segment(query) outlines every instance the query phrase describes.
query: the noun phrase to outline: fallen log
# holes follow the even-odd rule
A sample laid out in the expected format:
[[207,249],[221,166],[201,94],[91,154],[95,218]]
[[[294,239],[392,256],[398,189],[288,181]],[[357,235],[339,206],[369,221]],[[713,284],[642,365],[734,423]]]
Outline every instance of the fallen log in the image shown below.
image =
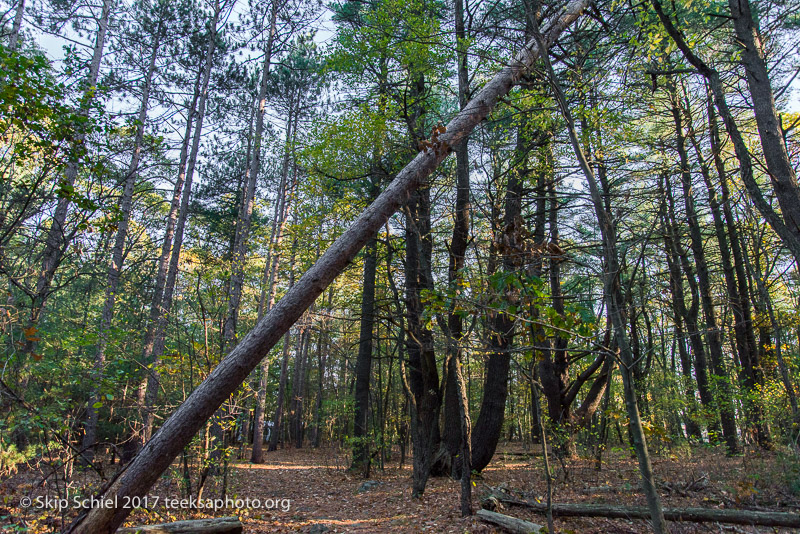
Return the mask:
[[505,529],[513,534],[540,534],[542,526],[531,522],[483,509],[481,509],[476,514],[479,518],[487,522]]
[[[670,521],[711,522],[757,526],[800,528],[800,514],[796,513],[722,509],[694,508],[664,508],[664,518]],[[568,517],[599,517],[629,519],[650,519],[650,511],[645,507],[635,507],[601,504],[559,504],[552,504],[552,511],[555,516]],[[525,507],[533,510],[538,513],[546,513],[547,507],[545,503],[538,503],[516,498],[506,494],[496,494],[492,495],[499,501],[505,504]]]
[[160,524],[118,529],[116,533],[123,534],[232,534],[242,534],[243,530],[242,522],[236,517],[223,517],[219,518],[210,518],[194,520],[186,520],[169,523]]

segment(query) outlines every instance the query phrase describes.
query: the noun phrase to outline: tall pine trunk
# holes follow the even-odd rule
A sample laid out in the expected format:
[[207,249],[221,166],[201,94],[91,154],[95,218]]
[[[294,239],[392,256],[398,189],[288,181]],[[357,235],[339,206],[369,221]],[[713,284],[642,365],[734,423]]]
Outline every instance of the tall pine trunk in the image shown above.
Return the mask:
[[596,178],[583,153],[565,97],[560,87],[549,59],[544,41],[536,30],[537,40],[544,51],[542,58],[546,66],[560,108],[565,119],[573,150],[588,183],[591,198],[601,233],[604,267],[602,276],[607,307],[619,352],[624,398],[629,421],[629,430],[633,447],[638,459],[642,488],[646,498],[651,516],[651,524],[656,534],[663,534],[668,532],[658,492],[655,484],[652,466],[637,404],[637,398],[632,373],[634,362],[627,331],[626,307],[620,279],[621,269],[614,218],[606,206],[606,201],[600,191]]
[[[269,312],[274,305],[276,296],[281,254],[281,246],[284,235],[284,231],[291,209],[291,205],[297,183],[296,174],[291,177],[293,182],[289,183],[289,173],[290,149],[296,129],[296,118],[290,103],[290,113],[287,119],[287,128],[281,175],[273,217],[268,254],[266,260],[263,285],[259,301],[258,315],[260,319],[264,313]],[[265,357],[261,364],[261,370],[254,413],[254,436],[251,463],[263,463],[263,437],[265,406],[269,374],[269,357]],[[275,450],[272,445],[274,436],[270,436],[270,451]],[[286,345],[289,340],[287,332]]]
[[[45,244],[40,271],[35,288],[31,295],[31,307],[28,319],[27,329],[34,332],[37,330],[43,309],[50,294],[53,279],[78,229],[78,224],[71,228],[67,228],[67,220],[71,204],[70,196],[64,195],[59,198],[45,237]],[[90,108],[94,99],[106,38],[112,6],[112,0],[103,0],[89,72],[83,83],[83,94],[81,98],[79,114],[88,119]],[[71,144],[72,157],[67,163],[65,172],[61,182],[61,189],[69,190],[73,188],[79,172],[81,163],[79,158],[87,133],[78,130]],[[33,354],[36,349],[38,336],[28,335],[23,350],[24,354]]]
[[668,85],[670,94],[671,110],[675,127],[677,148],[680,165],[680,176],[687,222],[689,228],[690,244],[697,274],[698,288],[706,326],[705,336],[707,340],[712,369],[718,380],[719,393],[715,398],[719,411],[723,436],[730,455],[739,451],[736,423],[730,390],[726,385],[728,373],[725,367],[720,330],[718,326],[711,288],[710,275],[703,245],[703,240],[695,204],[691,172],[686,147],[686,138],[683,125],[683,112],[680,106],[674,84],[670,81]]
[[147,376],[140,386],[137,400],[142,412],[142,431],[137,437],[137,449],[151,437],[154,423],[154,406],[159,387],[159,368],[165,345],[166,330],[180,264],[180,256],[189,208],[193,178],[201,140],[211,74],[217,42],[217,26],[221,12],[221,5],[217,0],[210,25],[209,41],[204,60],[203,76],[201,84],[190,152],[187,161],[184,184],[172,242],[168,268],[162,296],[157,308],[157,317],[150,342],[144,346],[143,359],[147,366]]
[[93,447],[96,443],[98,416],[96,403],[101,402],[99,390],[103,381],[109,332],[111,328],[117,291],[124,258],[125,247],[133,202],[133,197],[141,154],[149,100],[161,38],[163,24],[160,23],[154,37],[149,64],[143,87],[141,104],[131,160],[123,181],[124,185],[120,206],[122,216],[118,226],[111,261],[108,269],[104,303],[101,315],[101,321],[98,337],[92,381],[95,388],[89,397],[83,445],[83,457],[87,460],[92,460],[94,452]]
[[9,40],[9,49],[14,52],[18,49],[21,30],[25,8],[25,0],[18,0],[13,21],[10,39]]

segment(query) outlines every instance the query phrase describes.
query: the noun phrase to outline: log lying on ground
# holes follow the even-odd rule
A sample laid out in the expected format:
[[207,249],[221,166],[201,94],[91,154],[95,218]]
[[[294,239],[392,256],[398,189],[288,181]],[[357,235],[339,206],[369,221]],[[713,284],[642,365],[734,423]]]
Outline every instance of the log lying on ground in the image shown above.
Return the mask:
[[514,534],[537,534],[541,532],[542,526],[534,523],[502,514],[482,509],[478,511],[476,515],[481,519],[485,521],[503,528]]
[[[412,191],[419,188],[458,143],[466,137],[493,109],[499,100],[509,93],[540,55],[538,43],[533,39],[525,45],[512,62],[487,83],[446,127],[446,131],[411,161],[395,178],[386,189],[330,247],[323,255],[255,326],[192,393],[110,485],[103,491],[101,499],[114,499],[122,502],[127,497],[143,496],[212,415],[249,375],[283,335],[328,286],[347,266],[369,240],[408,199]],[[77,518],[65,531],[77,534],[110,534],[120,526],[131,510],[126,508],[106,508],[98,507]],[[545,46],[551,46],[560,34],[577,19],[590,0],[571,0],[562,13],[555,18],[544,33]]]
[[119,529],[117,532],[124,534],[180,534],[241,534],[243,531],[243,525],[237,517],[222,517],[220,518],[210,518],[195,520],[187,520],[161,524]]
[[[670,521],[711,522],[758,526],[800,528],[800,514],[795,513],[721,509],[695,508],[664,508],[664,518]],[[552,508],[554,516],[569,517],[599,517],[629,519],[650,519],[650,511],[645,507],[633,507],[602,504],[553,504]],[[546,513],[546,504],[527,501],[504,494],[496,494],[492,495],[499,501],[505,504],[525,507],[540,513]]]

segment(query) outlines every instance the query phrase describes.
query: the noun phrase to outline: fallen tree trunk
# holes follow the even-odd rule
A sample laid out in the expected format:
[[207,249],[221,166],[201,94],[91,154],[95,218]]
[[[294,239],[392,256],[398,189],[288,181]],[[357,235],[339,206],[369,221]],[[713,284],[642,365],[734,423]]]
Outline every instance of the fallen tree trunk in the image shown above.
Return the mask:
[[[667,508],[663,510],[665,519],[671,521],[708,522],[715,522],[733,524],[778,527],[800,528],[800,514],[796,513],[722,509],[694,508]],[[552,504],[553,515],[564,517],[597,517],[650,520],[650,513],[647,507],[633,507],[602,504]],[[547,507],[545,503],[537,503],[515,498],[504,494],[492,494],[496,499],[505,504],[521,506],[531,509],[538,513],[546,513]]]
[[514,534],[540,534],[542,526],[531,522],[506,515],[482,509],[478,511],[476,515],[482,520],[501,527]]
[[210,518],[195,520],[187,520],[168,523],[120,529],[116,532],[127,534],[237,534],[243,533],[243,525],[237,517],[223,517],[221,518]]
[[[212,415],[239,386],[283,335],[327,287],[346,267],[369,240],[408,199],[412,191],[418,188],[458,144],[493,110],[499,99],[507,95],[541,54],[536,39],[527,43],[509,65],[505,67],[481,89],[469,103],[447,124],[445,132],[433,137],[426,146],[395,178],[387,188],[330,247],[324,254],[256,325],[180,406],[128,465],[102,493],[101,499],[124,502],[125,497],[143,496]],[[130,513],[130,509],[97,507],[78,517],[65,532],[88,534],[107,534],[115,531]],[[552,45],[563,31],[574,22],[588,4],[588,0],[572,0],[546,30],[543,41],[546,47]]]

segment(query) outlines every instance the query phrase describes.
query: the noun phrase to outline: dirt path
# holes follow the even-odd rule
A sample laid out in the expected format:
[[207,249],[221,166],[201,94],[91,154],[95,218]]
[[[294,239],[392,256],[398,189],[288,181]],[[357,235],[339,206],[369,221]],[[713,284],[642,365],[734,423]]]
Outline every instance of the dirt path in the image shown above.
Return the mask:
[[[419,500],[410,499],[411,469],[408,463],[401,470],[394,461],[383,470],[374,468],[366,488],[363,477],[347,472],[347,457],[340,451],[332,449],[310,450],[282,450],[267,454],[267,464],[257,465],[241,462],[230,465],[227,497],[232,501],[249,499],[251,505],[200,512],[165,506],[164,499],[180,499],[184,494],[177,464],[150,492],[161,500],[149,510],[136,510],[129,525],[155,523],[198,517],[240,515],[247,533],[324,532],[382,533],[489,533],[497,531],[475,519],[459,517],[459,483],[443,478],[431,478],[425,496]],[[800,464],[784,454],[752,452],[736,458],[726,458],[720,451],[701,448],[679,454],[657,455],[653,461],[665,507],[687,507],[732,508],[800,512]],[[635,462],[622,451],[614,451],[599,472],[591,460],[577,459],[557,466],[554,501],[565,503],[589,502],[644,506],[638,487],[638,473]],[[544,499],[545,486],[540,458],[518,448],[497,455],[490,467],[475,481],[474,508],[491,487],[503,487],[512,492],[525,492],[526,497]],[[51,511],[18,508],[19,498],[53,493],[53,489],[38,483],[42,476],[32,469],[0,484],[0,527],[3,532],[17,532],[15,526],[27,525],[29,532],[54,532],[60,527],[61,517]],[[568,518],[555,521],[560,532],[637,534],[649,531],[646,522],[589,518]],[[786,530],[712,524],[670,523],[672,534],[722,532],[747,533],[790,532]],[[219,497],[223,480],[218,475],[206,486],[203,499]],[[545,518],[516,507],[504,512],[543,525]],[[75,481],[75,488],[90,482],[96,488],[97,481]],[[262,507],[251,506],[257,500]]]

